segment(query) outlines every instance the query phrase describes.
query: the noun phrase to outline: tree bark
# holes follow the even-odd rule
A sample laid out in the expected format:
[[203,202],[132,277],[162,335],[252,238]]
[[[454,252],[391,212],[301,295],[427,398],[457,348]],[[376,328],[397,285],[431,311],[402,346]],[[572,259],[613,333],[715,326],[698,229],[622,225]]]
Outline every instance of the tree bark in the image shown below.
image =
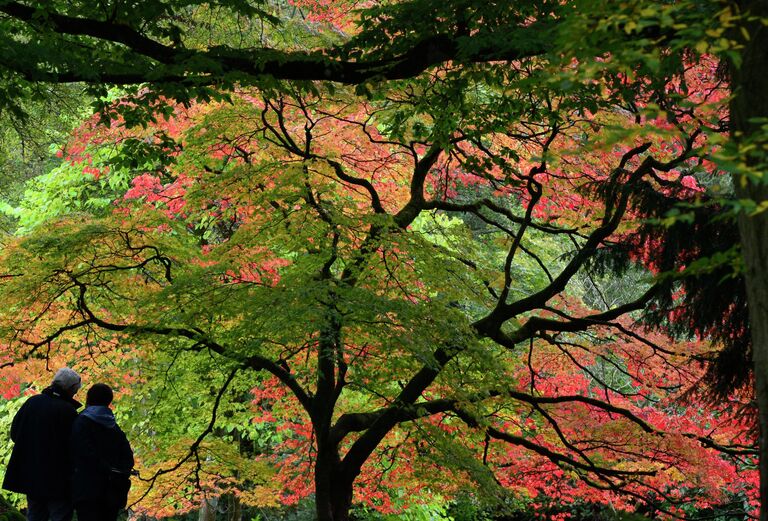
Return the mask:
[[239,497],[233,494],[229,494],[225,496],[226,500],[227,509],[226,518],[227,521],[242,521],[242,506]]
[[[739,218],[739,227],[747,288],[755,379],[755,392],[759,413],[759,451],[761,521],[768,521],[768,211],[754,215],[748,215],[742,212]],[[732,85],[734,95],[730,107],[730,119],[732,138],[737,145],[742,145],[760,136],[762,124],[754,118],[768,118],[768,28],[761,22],[768,19],[768,0],[747,0],[736,3],[743,16],[741,24],[750,38],[741,38],[741,64],[733,68]],[[763,169],[759,179],[748,180],[740,175],[735,178],[736,194],[739,199],[749,199],[759,204],[768,201],[768,172]],[[763,158],[753,156],[742,158],[750,167],[765,163],[768,158],[768,151],[762,148]],[[762,147],[766,147],[766,141],[760,140]],[[757,17],[751,20],[747,17]]]
[[[758,407],[759,429],[759,452],[761,521],[768,521],[768,217],[765,213],[752,217],[742,216],[739,220],[739,225],[743,256],[746,269],[746,278],[752,340],[755,386],[755,394]],[[737,190],[738,198],[748,198],[758,201],[768,201],[768,188],[751,186]]]
[[201,503],[198,517],[199,521],[215,521],[216,517],[218,498],[204,498]]
[[318,453],[315,469],[315,497],[317,517],[318,521],[349,521],[352,502],[354,476],[345,471],[343,464],[334,448],[324,448],[320,447]]

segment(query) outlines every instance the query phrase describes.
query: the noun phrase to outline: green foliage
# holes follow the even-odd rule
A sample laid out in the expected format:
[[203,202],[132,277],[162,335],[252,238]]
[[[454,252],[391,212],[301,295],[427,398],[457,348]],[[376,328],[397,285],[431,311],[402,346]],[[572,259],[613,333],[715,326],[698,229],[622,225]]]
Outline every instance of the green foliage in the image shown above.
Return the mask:
[[5,497],[0,497],[0,521],[24,521],[26,518],[15,508],[11,504]]
[[[10,399],[0,398],[0,483],[3,480],[12,449],[13,443],[10,439],[10,429],[13,418],[20,407],[26,401],[26,397],[18,397],[20,398]],[[20,507],[24,500],[22,495],[5,491],[4,495],[0,496],[0,520],[15,521],[19,518],[19,521],[23,520],[16,509]]]
[[0,211],[17,219],[17,233],[25,233],[44,223],[63,217],[80,213],[95,216],[106,216],[113,207],[113,202],[127,190],[130,179],[128,175],[117,173],[97,179],[91,175],[83,173],[82,165],[64,162],[47,173],[36,177],[27,182],[23,195],[18,206],[14,207],[5,202],[0,203]]
[[402,513],[384,515],[370,509],[359,508],[352,511],[351,516],[354,521],[447,521],[453,519],[447,515],[447,510],[443,503],[443,499],[438,497],[428,504],[419,504],[412,506]]
[[513,498],[506,498],[503,503],[497,501],[489,504],[484,502],[471,494],[461,494],[447,505],[444,518],[448,521],[532,521],[567,515],[566,519],[570,519],[574,521],[646,521],[650,519],[642,515],[628,512],[618,511],[608,506],[584,503],[577,503],[564,508],[559,505],[553,504],[548,507],[532,509],[529,500]]
[[[77,86],[37,86],[33,92],[26,98],[22,92],[15,92],[14,102],[19,104],[18,111],[0,110],[0,200],[13,205],[23,197],[23,191],[26,181],[46,173],[58,166],[60,162],[51,152],[52,148],[68,139],[69,134],[87,113],[83,106],[88,104],[88,100]],[[15,224],[9,219],[4,219],[0,224],[4,232],[12,232]]]

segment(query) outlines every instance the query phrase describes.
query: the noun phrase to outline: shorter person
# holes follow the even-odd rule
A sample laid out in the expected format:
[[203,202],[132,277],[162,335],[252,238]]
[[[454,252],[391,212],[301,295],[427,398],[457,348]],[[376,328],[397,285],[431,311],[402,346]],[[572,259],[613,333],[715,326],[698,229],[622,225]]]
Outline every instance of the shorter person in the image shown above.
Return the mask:
[[69,455],[70,436],[73,423],[77,417],[77,409],[82,405],[73,399],[81,384],[80,376],[73,370],[65,367],[56,372],[50,385],[39,394],[31,397],[23,404],[13,419],[10,434],[14,444],[2,488],[25,494],[27,498],[27,521],[70,521],[72,517],[72,505],[70,491],[71,464]]
[[72,428],[71,443],[71,450],[73,466],[72,494],[78,521],[115,521],[120,510],[125,507],[130,483],[129,476],[134,464],[133,453],[125,435],[119,427],[109,406],[113,398],[113,392],[107,384],[96,383],[88,390],[86,398],[86,408],[76,419]]

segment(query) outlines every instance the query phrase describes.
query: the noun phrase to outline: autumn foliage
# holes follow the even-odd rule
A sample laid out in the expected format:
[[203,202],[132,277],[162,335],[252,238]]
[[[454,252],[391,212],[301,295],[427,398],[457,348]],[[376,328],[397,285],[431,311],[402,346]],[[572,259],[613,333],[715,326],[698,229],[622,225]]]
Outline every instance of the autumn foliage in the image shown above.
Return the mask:
[[[755,507],[754,439],[748,416],[735,414],[749,398],[737,389],[717,407],[702,397],[701,382],[715,346],[704,329],[684,335],[643,326],[643,311],[660,309],[658,238],[642,229],[654,216],[642,205],[648,192],[691,204],[707,194],[709,180],[720,175],[710,161],[725,93],[711,58],[691,59],[662,89],[626,74],[572,88],[522,89],[542,72],[532,63],[520,64],[511,88],[447,68],[422,81],[363,99],[344,88],[235,89],[227,101],[179,103],[161,98],[164,109],[143,126],[129,127],[118,115],[105,124],[98,115],[85,122],[59,152],[62,162],[113,197],[108,213],[98,218],[81,213],[64,215],[11,240],[2,251],[4,311],[0,317],[4,345],[3,394],[7,400],[43,385],[51,368],[72,363],[92,381],[105,379],[120,388],[117,410],[135,445],[142,479],[133,491],[136,509],[158,517],[195,508],[203,495],[233,494],[246,505],[289,505],[314,495],[321,519],[344,519],[353,503],[392,513],[439,495],[447,501],[468,489],[492,502],[518,497],[544,518],[553,504],[594,503],[671,518],[732,503],[748,510]],[[604,262],[615,249],[623,252],[628,270],[612,289]],[[630,87],[640,92],[633,107],[623,106],[620,93]],[[137,102],[128,98],[114,102],[115,114]],[[672,324],[680,312],[673,307],[661,310]],[[696,256],[678,256],[680,271]],[[597,82],[602,95],[586,103]]]

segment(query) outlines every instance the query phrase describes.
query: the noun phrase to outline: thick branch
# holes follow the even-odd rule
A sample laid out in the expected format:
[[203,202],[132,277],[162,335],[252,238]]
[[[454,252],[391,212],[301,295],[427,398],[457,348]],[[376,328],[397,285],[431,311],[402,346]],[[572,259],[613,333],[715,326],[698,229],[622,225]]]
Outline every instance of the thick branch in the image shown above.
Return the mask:
[[507,340],[515,344],[525,341],[535,336],[538,331],[559,332],[573,332],[582,331],[596,325],[602,325],[624,315],[629,312],[641,309],[651,300],[657,290],[657,286],[653,286],[641,296],[635,300],[599,313],[580,317],[574,317],[567,320],[559,320],[535,316],[530,318],[518,329],[508,335]]
[[[72,281],[78,289],[77,306],[84,319],[76,324],[64,326],[36,344],[43,345],[56,338],[66,331],[81,327],[93,325],[106,330],[120,332],[128,332],[166,336],[178,336],[194,341],[198,349],[207,349],[220,355],[231,358],[224,346],[207,337],[203,331],[195,328],[142,326],[134,324],[117,324],[101,319],[91,310],[86,301],[87,285],[72,276]],[[309,412],[311,411],[311,398],[289,371],[273,361],[259,355],[253,355],[243,360],[238,359],[243,366],[258,370],[265,370],[276,377],[291,390],[304,408]]]
[[675,158],[668,162],[662,163],[649,156],[644,158],[640,165],[631,172],[626,171],[626,165],[633,159],[650,149],[651,143],[646,143],[629,150],[622,157],[619,164],[612,174],[606,201],[606,208],[600,225],[588,235],[583,245],[553,281],[537,292],[511,303],[500,300],[494,310],[476,323],[477,330],[484,336],[496,339],[503,336],[500,332],[502,324],[511,318],[544,306],[548,300],[563,291],[571,279],[594,253],[600,245],[614,233],[620,224],[628,207],[631,194],[636,182],[655,170],[668,171],[680,165],[692,155],[693,143],[701,131],[698,130],[688,136],[685,149]]
[[363,464],[390,430],[398,424],[402,410],[414,404],[425,390],[434,380],[454,355],[460,351],[457,347],[451,350],[439,349],[434,353],[434,362],[426,365],[413,376],[393,402],[392,406],[385,410],[355,442],[344,457],[343,464],[356,475],[359,471]]
[[[397,418],[397,423],[402,423],[415,420],[436,414],[454,411],[460,402],[469,403],[475,402],[490,397],[487,392],[470,397],[463,397],[459,399],[447,398],[415,403],[407,406],[402,406],[393,411]],[[348,433],[364,431],[372,426],[385,414],[391,411],[393,407],[388,407],[377,410],[363,413],[348,413],[341,416],[334,425],[331,432],[331,438],[341,441]]]
[[442,147],[438,145],[433,145],[422,158],[417,161],[414,170],[410,186],[410,199],[394,217],[395,222],[397,226],[403,229],[410,225],[413,221],[424,208],[425,203],[424,190],[424,186],[428,173],[437,161],[443,151]]
[[[95,75],[93,68],[69,68],[55,72],[32,63],[14,63],[16,71],[30,78],[61,82],[112,83],[122,84],[184,82],[208,85],[217,84],[222,74],[237,73],[241,82],[246,75],[255,78],[267,76],[289,80],[327,80],[349,84],[358,84],[373,78],[393,80],[414,77],[430,67],[452,61],[471,63],[517,60],[546,53],[546,40],[543,34],[553,25],[551,21],[536,22],[525,27],[507,28],[497,37],[487,31],[470,37],[439,34],[426,37],[401,54],[380,59],[353,61],[334,59],[318,52],[283,52],[268,48],[244,50],[221,46],[204,51],[166,45],[143,34],[131,27],[115,22],[71,16],[48,10],[42,18],[37,10],[20,2],[7,2],[0,6],[1,12],[38,30],[47,30],[63,36],[91,37],[99,43],[119,44],[130,51],[129,61],[118,70],[105,70]],[[518,47],[489,44],[489,42],[521,41],[526,43]],[[157,62],[159,66],[147,65],[147,59]],[[187,65],[189,70],[185,73],[181,72]],[[510,33],[518,33],[514,39]]]

